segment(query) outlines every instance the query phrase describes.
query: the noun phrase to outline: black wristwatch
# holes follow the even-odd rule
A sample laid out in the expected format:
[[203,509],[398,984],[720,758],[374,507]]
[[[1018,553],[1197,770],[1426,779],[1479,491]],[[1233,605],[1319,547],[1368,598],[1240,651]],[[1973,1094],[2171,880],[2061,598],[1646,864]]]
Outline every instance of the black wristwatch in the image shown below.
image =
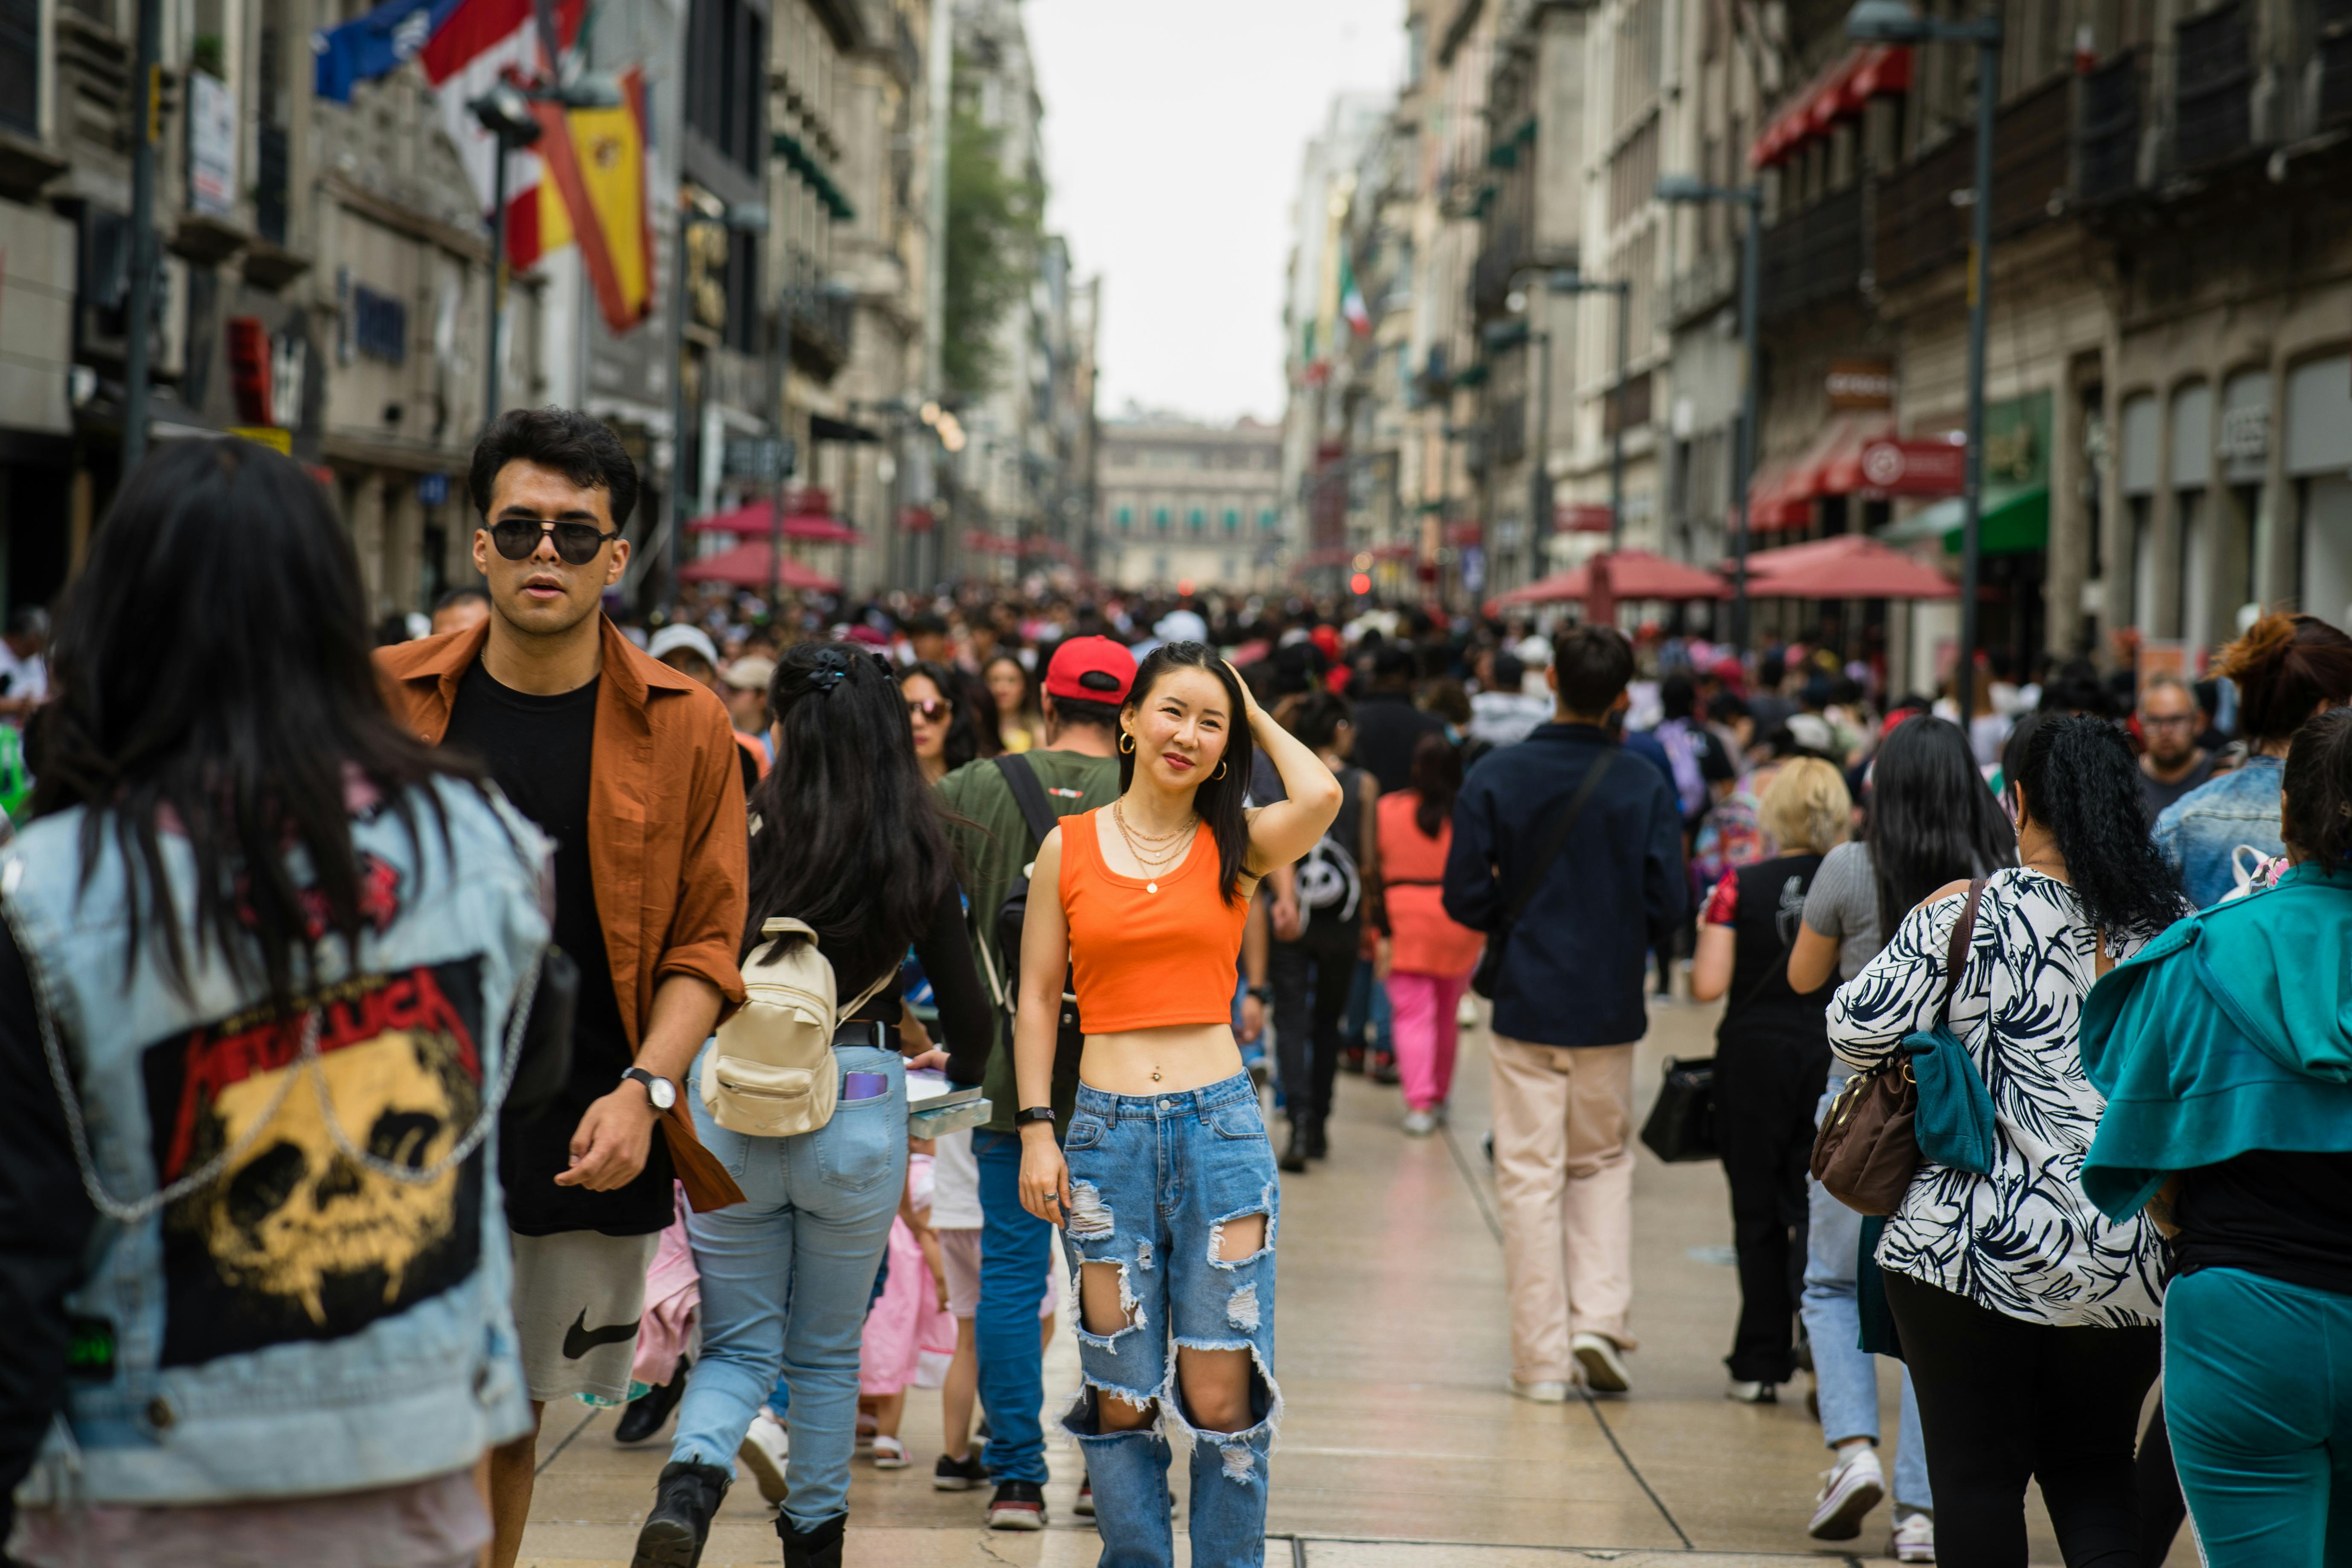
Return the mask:
[[677,1103],[677,1087],[671,1080],[653,1075],[646,1069],[633,1066],[621,1074],[623,1081],[635,1080],[645,1088],[651,1107],[658,1112],[667,1110]]
[[1271,1001],[1271,989],[1269,985],[1262,984],[1252,984],[1247,987],[1246,994],[1249,997],[1258,1000],[1263,1004]]
[[1016,1123],[1042,1122],[1050,1126],[1055,1120],[1055,1113],[1050,1106],[1033,1106],[1021,1109],[1015,1114]]

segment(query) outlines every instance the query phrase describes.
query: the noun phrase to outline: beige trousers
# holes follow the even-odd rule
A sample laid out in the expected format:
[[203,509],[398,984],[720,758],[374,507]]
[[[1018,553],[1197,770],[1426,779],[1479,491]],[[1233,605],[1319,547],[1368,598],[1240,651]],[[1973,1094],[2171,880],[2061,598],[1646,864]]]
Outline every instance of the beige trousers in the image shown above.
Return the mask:
[[1504,1237],[1515,1379],[1524,1382],[1571,1381],[1571,1333],[1596,1332],[1630,1350],[1637,1343],[1628,1326],[1631,1300],[1632,1084],[1633,1045],[1559,1048],[1496,1037],[1491,1041],[1496,1172]]

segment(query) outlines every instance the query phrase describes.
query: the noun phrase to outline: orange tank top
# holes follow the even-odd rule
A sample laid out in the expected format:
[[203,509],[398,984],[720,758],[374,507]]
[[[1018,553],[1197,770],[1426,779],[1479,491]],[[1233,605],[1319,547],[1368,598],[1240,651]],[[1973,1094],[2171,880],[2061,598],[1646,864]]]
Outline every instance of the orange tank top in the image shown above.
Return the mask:
[[1230,1023],[1248,900],[1228,905],[1218,893],[1219,854],[1214,836],[1203,824],[1182,863],[1154,879],[1116,874],[1105,862],[1099,840],[1101,809],[1063,817],[1060,891],[1067,921],[1076,993],[1082,1026],[1091,1035],[1169,1026]]

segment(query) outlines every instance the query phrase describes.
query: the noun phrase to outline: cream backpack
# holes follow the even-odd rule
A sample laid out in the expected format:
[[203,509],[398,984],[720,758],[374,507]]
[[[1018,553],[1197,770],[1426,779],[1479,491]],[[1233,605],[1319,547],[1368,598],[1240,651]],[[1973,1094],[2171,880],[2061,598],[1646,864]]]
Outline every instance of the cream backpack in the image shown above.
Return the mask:
[[771,918],[761,928],[768,942],[743,965],[746,1004],[717,1030],[716,1044],[698,1078],[703,1102],[719,1127],[749,1136],[782,1137],[824,1128],[835,1110],[840,1079],[832,1043],[838,1025],[880,991],[897,972],[893,967],[845,1005],[836,1007],[836,978],[831,964],[819,952],[813,929],[797,919]]

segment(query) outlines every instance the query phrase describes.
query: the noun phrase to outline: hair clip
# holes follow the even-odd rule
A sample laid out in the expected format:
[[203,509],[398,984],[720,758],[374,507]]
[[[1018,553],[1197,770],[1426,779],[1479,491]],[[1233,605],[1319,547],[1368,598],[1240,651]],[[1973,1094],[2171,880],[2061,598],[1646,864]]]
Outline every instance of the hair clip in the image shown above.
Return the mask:
[[849,672],[847,660],[838,650],[827,647],[817,650],[814,656],[819,668],[809,672],[808,684],[814,689],[828,692],[846,678]]

